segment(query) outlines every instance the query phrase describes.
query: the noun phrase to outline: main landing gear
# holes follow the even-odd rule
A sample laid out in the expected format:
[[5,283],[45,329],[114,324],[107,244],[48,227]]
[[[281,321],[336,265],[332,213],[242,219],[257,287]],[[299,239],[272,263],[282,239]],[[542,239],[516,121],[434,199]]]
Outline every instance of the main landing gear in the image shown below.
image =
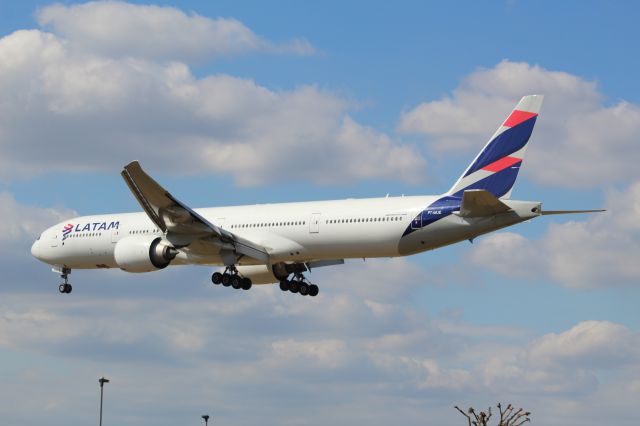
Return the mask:
[[292,293],[298,293],[303,296],[309,296],[313,297],[317,296],[319,292],[319,288],[317,285],[309,283],[305,277],[300,273],[296,273],[291,281],[287,279],[281,280],[279,286],[282,291],[288,291]]
[[251,289],[252,285],[251,279],[239,275],[237,270],[234,266],[230,266],[225,269],[224,273],[217,272],[213,273],[211,279],[213,284],[217,285],[221,284],[226,287],[232,286],[235,289],[240,289],[247,290]]
[[66,267],[62,267],[61,269],[56,272],[60,272],[60,277],[65,281],[59,285],[59,292],[62,294],[68,294],[72,292],[72,285],[68,283],[68,276],[71,272],[71,269]]

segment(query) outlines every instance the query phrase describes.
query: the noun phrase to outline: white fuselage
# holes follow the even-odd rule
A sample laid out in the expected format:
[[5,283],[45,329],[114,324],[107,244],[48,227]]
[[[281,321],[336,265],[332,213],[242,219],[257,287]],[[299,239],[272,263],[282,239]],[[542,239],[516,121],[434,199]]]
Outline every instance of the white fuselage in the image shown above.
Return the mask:
[[[261,245],[268,250],[270,263],[359,258],[390,257],[409,255],[461,241],[538,216],[531,208],[540,204],[535,202],[507,201],[513,211],[494,216],[477,219],[464,218],[456,214],[443,214],[442,218],[426,226],[417,226],[409,234],[405,232],[418,217],[441,214],[438,210],[426,211],[439,196],[412,196],[311,202],[252,205],[194,209],[210,222],[239,236]],[[118,241],[128,236],[143,235],[164,237],[163,232],[157,228],[144,212],[76,217],[48,228],[33,245],[32,252],[35,257],[49,264],[76,269],[119,267],[114,258],[114,249]],[[199,251],[196,243],[178,253],[172,265],[187,264],[224,265],[218,251],[209,249]],[[237,264],[256,264],[255,260],[241,258]]]

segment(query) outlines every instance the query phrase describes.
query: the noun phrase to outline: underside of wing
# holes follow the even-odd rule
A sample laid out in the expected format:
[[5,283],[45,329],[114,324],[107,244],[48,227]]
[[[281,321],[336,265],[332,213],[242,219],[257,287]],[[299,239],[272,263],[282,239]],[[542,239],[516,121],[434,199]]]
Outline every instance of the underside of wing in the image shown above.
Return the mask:
[[482,217],[491,216],[511,210],[511,208],[502,202],[489,191],[480,189],[476,189],[472,190],[466,190],[463,194],[459,215],[463,217]]
[[269,260],[269,256],[265,248],[232,233],[210,222],[195,211],[174,197],[144,171],[136,160],[125,166],[121,174],[133,194],[152,222],[166,234],[168,239],[176,244],[189,250],[189,245],[194,253],[205,254],[210,251],[207,247],[214,246],[225,258],[225,252],[229,264],[234,264],[236,255],[242,255],[250,257],[266,264]]

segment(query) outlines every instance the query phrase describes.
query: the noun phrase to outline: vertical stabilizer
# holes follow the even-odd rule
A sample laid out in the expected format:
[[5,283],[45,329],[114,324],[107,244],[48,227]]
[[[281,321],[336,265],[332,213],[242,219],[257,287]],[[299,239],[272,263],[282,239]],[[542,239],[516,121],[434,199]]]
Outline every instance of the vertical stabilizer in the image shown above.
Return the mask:
[[535,123],[543,101],[543,95],[529,95],[522,98],[515,108],[478,155],[456,182],[447,194],[460,198],[465,190],[476,189],[482,189],[490,192],[498,198],[509,198],[525,153]]

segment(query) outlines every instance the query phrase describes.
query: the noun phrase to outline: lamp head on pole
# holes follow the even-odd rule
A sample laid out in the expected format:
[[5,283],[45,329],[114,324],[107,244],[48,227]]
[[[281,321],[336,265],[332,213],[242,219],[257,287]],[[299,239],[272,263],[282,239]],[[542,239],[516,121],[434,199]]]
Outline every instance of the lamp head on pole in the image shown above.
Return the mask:
[[99,380],[100,387],[103,387],[104,383],[109,383],[110,381],[111,380],[104,378],[106,377],[101,377]]
[[205,423],[208,423],[208,421],[210,417],[209,415],[202,415],[203,420],[204,418]]

